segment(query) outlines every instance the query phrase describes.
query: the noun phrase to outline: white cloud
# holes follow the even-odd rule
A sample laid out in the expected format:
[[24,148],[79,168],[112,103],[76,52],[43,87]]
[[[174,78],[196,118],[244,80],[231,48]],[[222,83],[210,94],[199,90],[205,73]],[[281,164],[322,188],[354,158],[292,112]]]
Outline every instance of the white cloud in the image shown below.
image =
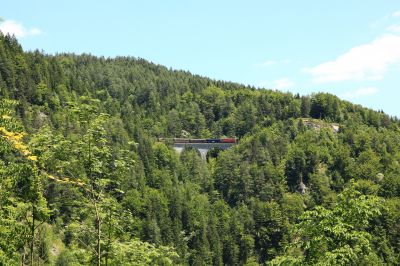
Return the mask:
[[345,93],[341,95],[343,99],[344,98],[349,99],[357,98],[365,96],[369,96],[377,94],[379,91],[379,89],[372,87],[368,87],[364,88],[360,88],[354,91],[350,91]]
[[392,34],[388,34],[380,37],[369,43],[354,47],[344,54],[339,56],[333,61],[323,63],[311,68],[306,68],[303,70],[313,76],[313,82],[319,83],[340,81],[349,80],[375,80],[382,79],[387,69],[390,65],[400,63],[400,36]]
[[400,24],[393,24],[386,28],[387,31],[394,33],[400,33]]
[[285,77],[285,78],[278,79],[271,82],[265,81],[259,83],[258,87],[265,88],[275,89],[280,90],[291,88],[293,88],[293,87],[295,83],[288,78]]
[[400,10],[395,12],[392,14],[392,17],[400,17]]
[[287,64],[285,65],[293,63],[293,60],[289,59],[285,59],[283,60],[267,60],[262,63],[255,64],[256,67],[269,67],[274,65],[283,64]]
[[256,65],[259,67],[268,67],[276,64],[277,62],[274,60],[268,60],[264,62]]
[[5,34],[10,34],[10,35],[14,34],[16,37],[20,37],[20,38],[28,36],[33,36],[41,34],[41,31],[37,28],[25,28],[22,24],[22,23],[11,20],[3,20],[5,21],[0,21],[0,31],[1,31]]
[[392,14],[386,15],[372,22],[370,25],[371,28],[376,30],[377,29],[381,29],[386,26],[387,26],[387,24],[397,20],[399,17],[400,19],[400,10],[393,12]]
[[289,88],[294,86],[294,82],[287,78],[283,78],[281,79],[280,79],[273,81],[273,88],[280,90]]

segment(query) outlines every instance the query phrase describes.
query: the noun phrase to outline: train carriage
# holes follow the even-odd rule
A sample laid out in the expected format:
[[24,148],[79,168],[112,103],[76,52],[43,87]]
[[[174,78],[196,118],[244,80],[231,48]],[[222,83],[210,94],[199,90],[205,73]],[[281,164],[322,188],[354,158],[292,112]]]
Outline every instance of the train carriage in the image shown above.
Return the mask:
[[172,139],[174,143],[237,143],[236,138],[215,138],[201,139],[197,139],[179,138],[174,138]]
[[189,143],[189,139],[185,138],[173,138],[173,142],[176,143]]
[[206,139],[206,142],[209,143],[220,143],[221,141],[221,139],[217,138],[219,139],[216,138],[214,139]]
[[189,139],[189,142],[192,143],[206,143],[208,142],[204,139]]

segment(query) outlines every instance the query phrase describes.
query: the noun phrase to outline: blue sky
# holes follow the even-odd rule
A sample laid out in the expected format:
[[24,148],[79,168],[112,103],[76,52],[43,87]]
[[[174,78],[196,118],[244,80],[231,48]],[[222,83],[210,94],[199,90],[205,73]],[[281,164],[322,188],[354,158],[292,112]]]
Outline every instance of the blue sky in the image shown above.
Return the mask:
[[34,1],[20,0],[2,1],[0,15],[4,20],[0,24],[0,31],[15,33],[25,50],[43,49],[47,53],[67,52],[86,53],[113,57],[119,55],[140,57],[165,66],[185,70],[208,77],[303,94],[322,91],[333,93],[344,99],[376,109],[383,109],[387,114],[400,116],[400,16],[400,2],[396,0],[375,1],[370,0],[302,1],[259,1],[211,0],[193,1],[188,0],[106,1],[77,0],[61,1],[39,0]]

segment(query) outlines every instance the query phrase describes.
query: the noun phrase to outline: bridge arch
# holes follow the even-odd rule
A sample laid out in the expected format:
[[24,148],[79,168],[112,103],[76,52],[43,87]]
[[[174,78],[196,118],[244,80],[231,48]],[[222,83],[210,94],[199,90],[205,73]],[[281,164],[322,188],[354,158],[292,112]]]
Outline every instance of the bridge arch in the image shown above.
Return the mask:
[[225,150],[223,149],[218,148],[220,147],[215,147],[211,148],[207,153],[207,154],[206,158],[208,162],[209,158],[216,158],[218,157],[220,152]]
[[197,149],[193,147],[187,146],[183,147],[173,147],[176,152],[181,155],[184,152],[191,151],[193,150],[196,154],[202,158],[203,158],[203,157],[200,151]]
[[210,150],[216,148],[220,150],[225,150],[231,147],[237,143],[230,143],[216,142],[212,143],[208,142],[199,143],[199,142],[194,143],[186,142],[175,142],[174,144],[173,142],[173,147],[179,154],[185,149],[183,148],[190,147],[196,149],[200,154],[202,159],[205,160],[207,159],[207,155]]

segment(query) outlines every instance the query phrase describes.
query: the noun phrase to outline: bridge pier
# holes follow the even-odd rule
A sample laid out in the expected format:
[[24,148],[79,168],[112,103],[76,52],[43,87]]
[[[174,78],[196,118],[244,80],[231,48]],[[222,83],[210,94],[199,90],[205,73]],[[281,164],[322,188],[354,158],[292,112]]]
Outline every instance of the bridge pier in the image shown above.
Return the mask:
[[205,160],[207,159],[207,154],[209,150],[210,149],[203,149],[199,148],[198,151],[200,152],[201,156],[202,159]]
[[[201,156],[202,159],[205,160],[206,160],[209,149],[200,148],[196,148],[199,152]],[[184,149],[184,147],[174,147],[176,146],[173,147],[175,151],[179,154],[181,154]]]
[[174,147],[176,146],[173,147],[175,151],[179,154],[181,154],[184,149],[184,147]]
[[190,147],[195,149],[198,150],[203,160],[206,160],[207,156],[207,153],[213,148],[218,148],[222,150],[225,150],[229,148],[234,145],[236,144],[234,143],[175,143],[174,142],[173,147],[180,155],[181,153],[185,147]]

